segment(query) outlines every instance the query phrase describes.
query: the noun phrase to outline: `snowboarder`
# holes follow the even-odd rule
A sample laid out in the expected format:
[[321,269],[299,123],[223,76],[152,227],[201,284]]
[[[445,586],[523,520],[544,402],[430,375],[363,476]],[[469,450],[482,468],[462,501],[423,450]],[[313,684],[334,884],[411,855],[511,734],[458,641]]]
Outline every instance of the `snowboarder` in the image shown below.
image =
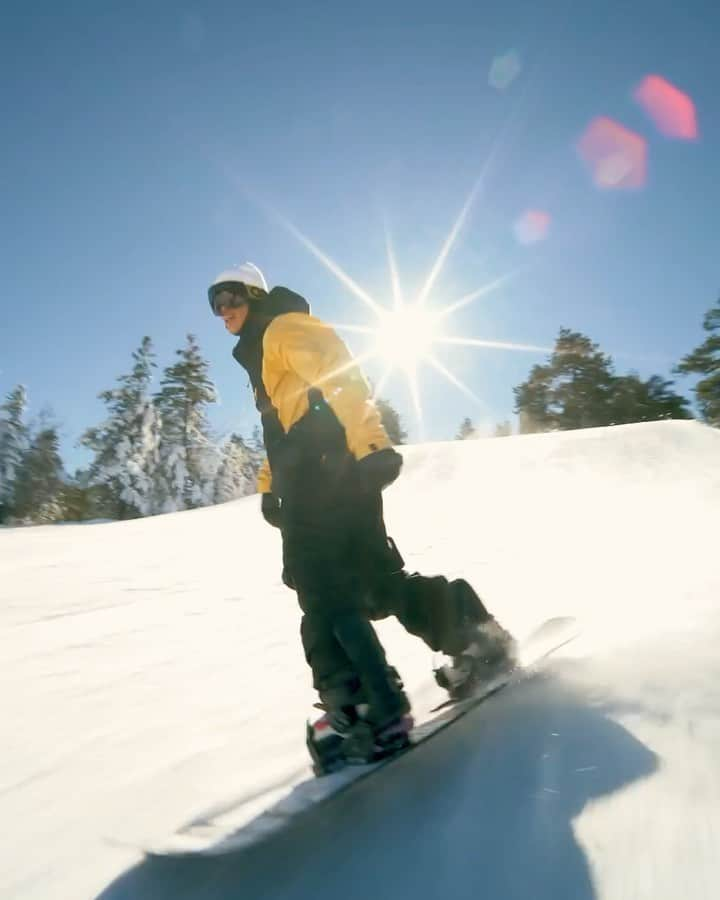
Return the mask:
[[303,614],[300,637],[325,714],[308,726],[308,746],[319,771],[327,771],[331,757],[357,762],[377,759],[407,745],[412,722],[410,706],[397,671],[389,665],[371,621],[394,615],[408,631],[422,638],[433,650],[452,656],[452,663],[435,674],[454,698],[464,696],[482,677],[512,663],[515,642],[491,615],[466,580],[407,573],[401,556],[385,529],[381,491],[397,479],[404,460],[391,445],[365,379],[334,329],[311,315],[307,300],[283,286],[269,290],[260,269],[250,263],[220,273],[207,291],[212,312],[222,318],[227,332],[239,338],[232,354],[248,373],[260,415],[267,457],[257,479],[263,517],[282,532],[284,582],[296,591]]

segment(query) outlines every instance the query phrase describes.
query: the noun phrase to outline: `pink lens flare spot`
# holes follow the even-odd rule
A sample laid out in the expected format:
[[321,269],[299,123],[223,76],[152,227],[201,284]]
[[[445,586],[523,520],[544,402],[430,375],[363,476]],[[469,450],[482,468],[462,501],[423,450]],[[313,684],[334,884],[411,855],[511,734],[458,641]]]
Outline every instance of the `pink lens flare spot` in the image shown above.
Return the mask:
[[685,93],[662,77],[657,75],[647,75],[633,93],[634,99],[640,104],[662,134],[670,138],[691,141],[696,140],[699,134],[695,104],[689,95]]
[[647,173],[647,144],[643,137],[606,117],[597,117],[590,123],[577,144],[578,153],[592,174],[596,186],[602,189],[639,189],[645,185]]
[[528,245],[539,242],[547,237],[551,222],[551,217],[549,213],[541,210],[532,209],[524,212],[516,221],[513,228],[516,239],[521,245]]
[[503,55],[495,58],[491,65],[488,78],[488,83],[497,90],[502,91],[508,88],[519,75],[522,69],[522,63],[519,55],[515,50],[511,50]]

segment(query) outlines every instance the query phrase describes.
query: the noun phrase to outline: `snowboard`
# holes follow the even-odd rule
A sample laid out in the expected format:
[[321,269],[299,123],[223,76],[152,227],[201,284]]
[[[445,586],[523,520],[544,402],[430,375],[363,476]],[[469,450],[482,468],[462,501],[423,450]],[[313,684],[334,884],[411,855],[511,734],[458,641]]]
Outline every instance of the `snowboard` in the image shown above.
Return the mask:
[[402,758],[500,691],[518,684],[539,672],[545,659],[577,637],[581,629],[574,617],[557,617],[546,620],[518,645],[518,666],[480,684],[473,694],[461,701],[446,701],[433,709],[412,730],[410,747],[380,761],[362,765],[349,765],[331,774],[315,777],[305,768],[281,785],[226,807],[219,807],[189,822],[169,837],[144,844],[140,848],[148,857],[185,856],[215,856],[238,852],[263,841],[285,828],[305,812],[327,802],[348,788]]

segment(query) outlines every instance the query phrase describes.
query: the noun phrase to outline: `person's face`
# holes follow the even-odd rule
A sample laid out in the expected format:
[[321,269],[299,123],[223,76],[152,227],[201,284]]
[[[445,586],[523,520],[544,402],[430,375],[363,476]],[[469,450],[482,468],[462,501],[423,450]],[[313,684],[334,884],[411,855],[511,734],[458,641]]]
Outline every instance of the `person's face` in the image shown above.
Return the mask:
[[248,299],[243,290],[234,290],[222,289],[213,297],[212,306],[214,313],[223,320],[226,330],[233,335],[238,335],[242,329],[249,313]]
[[239,335],[246,321],[249,311],[249,306],[247,301],[243,301],[240,305],[229,306],[220,304],[218,307],[218,314],[223,320],[226,330],[233,335]]

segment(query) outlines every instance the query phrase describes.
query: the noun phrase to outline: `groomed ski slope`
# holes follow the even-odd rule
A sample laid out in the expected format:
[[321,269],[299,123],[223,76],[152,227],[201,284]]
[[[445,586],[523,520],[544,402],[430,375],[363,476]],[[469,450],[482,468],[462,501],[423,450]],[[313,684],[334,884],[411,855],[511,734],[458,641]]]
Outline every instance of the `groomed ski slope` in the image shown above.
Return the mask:
[[[504,624],[523,636],[548,615],[573,614],[581,618],[585,634],[537,680],[492,700],[435,741],[398,761],[273,841],[236,859],[145,861],[127,844],[167,834],[199,813],[284,783],[306,765],[302,728],[313,697],[297,634],[299,611],[279,577],[279,536],[260,519],[257,496],[213,508],[123,523],[0,530],[0,682],[2,689],[0,896],[5,900],[155,900],[189,898],[520,898],[547,900],[716,898],[720,889],[720,432],[695,423],[669,422],[583,431],[403,448],[405,474],[386,494],[387,522],[411,569],[469,577]],[[431,685],[432,653],[392,623],[382,623],[381,636],[416,699]]]

